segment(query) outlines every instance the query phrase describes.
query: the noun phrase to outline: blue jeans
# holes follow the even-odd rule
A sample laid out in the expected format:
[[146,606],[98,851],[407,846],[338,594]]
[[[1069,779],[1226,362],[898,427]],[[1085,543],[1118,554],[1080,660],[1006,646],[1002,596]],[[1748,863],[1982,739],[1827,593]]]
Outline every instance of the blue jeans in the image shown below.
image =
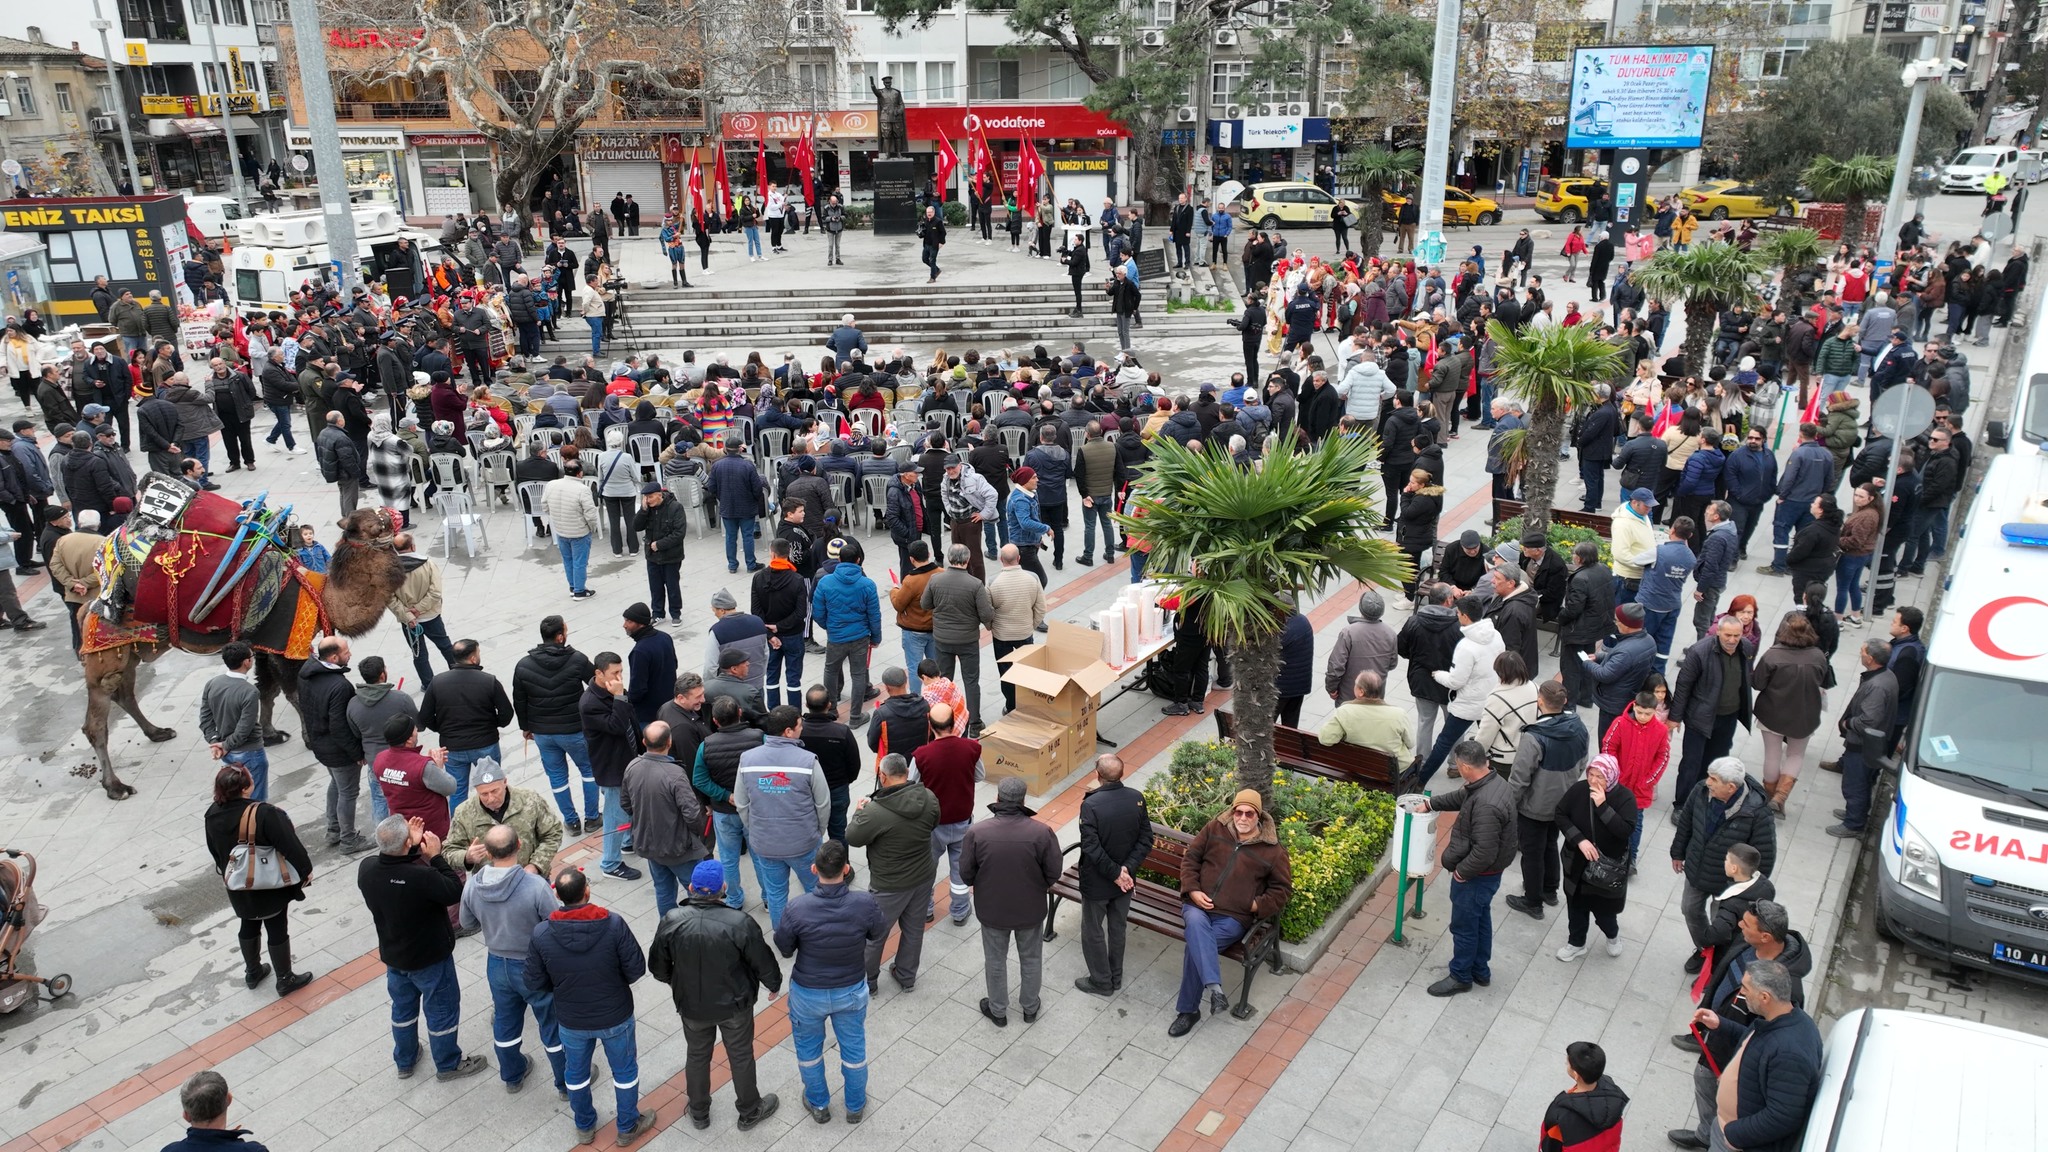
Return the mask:
[[1772,567],[1779,572],[1784,572],[1791,536],[1812,519],[1810,500],[1793,503],[1780,499],[1777,503],[1774,511],[1772,525],[1773,552]]
[[437,1073],[452,1070],[463,1058],[457,1037],[460,1015],[460,998],[456,968],[451,956],[428,968],[410,971],[387,967],[387,992],[390,999],[395,1063],[400,1070],[411,1069],[419,1057],[418,1024],[424,1006],[431,1055]]
[[597,1120],[591,1092],[593,1055],[598,1045],[602,1044],[614,1085],[618,1130],[623,1133],[637,1124],[639,1118],[637,1048],[635,1022],[630,1018],[605,1030],[587,1031],[563,1027],[559,1029],[566,1056],[565,1073],[574,1123],[579,1130],[596,1128]]
[[749,226],[743,228],[746,247],[746,254],[750,257],[758,257],[764,255],[759,227]]
[[201,463],[203,473],[210,481],[210,437],[199,437],[181,442],[182,451],[187,458],[196,459]]
[[642,858],[653,886],[658,918],[678,906],[677,893],[687,890],[690,870],[694,867],[695,861],[679,866],[671,866],[655,860]]
[[994,557],[998,556],[1001,541],[999,527],[1002,521],[998,520],[987,520],[983,521],[984,535],[984,557]]
[[1095,527],[1100,525],[1105,562],[1113,557],[1116,550],[1116,539],[1114,526],[1110,519],[1110,497],[1095,498],[1092,504],[1083,506],[1083,531],[1079,542],[1082,559],[1092,559]]
[[805,893],[812,891],[818,881],[809,868],[817,852],[815,847],[798,857],[776,858],[753,854],[754,871],[763,893],[763,900],[769,914],[772,928],[778,927],[788,899],[789,875],[794,874]]
[[1644,629],[1652,638],[1655,643],[1655,649],[1660,666],[1669,659],[1669,653],[1679,609],[1645,611]]
[[724,903],[731,908],[738,909],[743,907],[745,897],[740,868],[740,860],[746,849],[743,822],[737,814],[714,812],[713,817],[717,857],[724,871],[725,885]]
[[445,662],[452,666],[454,662],[452,644],[442,618],[438,615],[421,621],[406,637],[423,690],[430,685],[434,674],[428,654],[430,646],[439,651]]
[[296,445],[291,426],[291,406],[287,404],[265,404],[275,419],[274,427],[265,439],[266,444],[274,444],[281,436],[288,449],[295,449]]
[[1491,979],[1490,961],[1493,932],[1491,905],[1502,879],[1499,872],[1464,881],[1452,876],[1450,893],[1451,913],[1450,932],[1454,942],[1454,953],[1448,967],[1451,977],[1462,984]]
[[1149,551],[1142,551],[1133,549],[1127,553],[1132,583],[1141,582],[1144,578],[1146,566],[1149,560]]
[[1861,613],[1863,606],[1862,575],[1869,565],[1873,554],[1853,556],[1844,554],[1839,557],[1836,568],[1836,586],[1833,610],[1839,615],[1846,609]]
[[848,1114],[865,1110],[867,1073],[865,1019],[870,994],[864,980],[842,988],[814,990],[792,981],[789,985],[788,1009],[793,1043],[804,1087],[805,1102],[809,1107],[825,1108],[832,1102],[824,1068],[825,1027],[829,1020],[839,1048],[843,1082],[843,1107]]
[[252,798],[259,801],[267,801],[268,760],[266,750],[260,746],[240,752],[225,753],[222,758],[225,763],[241,766],[248,771],[253,782]]
[[578,810],[574,800],[574,789],[568,774],[568,764],[573,760],[582,777],[584,799],[582,810],[586,815],[595,816],[598,812],[600,800],[584,735],[580,732],[572,734],[534,734],[533,740],[563,819],[571,825],[579,823]]
[[601,787],[598,790],[601,801],[601,818],[604,829],[601,842],[600,869],[623,864],[622,849],[628,834],[620,830],[627,822],[618,787]]
[[725,540],[725,550],[729,569],[736,569],[739,562],[737,556],[737,544],[744,540],[745,561],[749,569],[757,567],[754,538],[756,527],[754,519],[741,519],[727,518],[723,521]]
[[445,768],[455,781],[455,792],[448,798],[451,812],[468,796],[470,771],[472,764],[487,757],[503,765],[503,757],[496,743],[483,748],[461,751],[449,750]]
[[555,541],[563,562],[565,573],[571,592],[583,592],[587,586],[588,562],[592,540],[591,536],[571,537],[556,534]]
[[1218,954],[1239,940],[1248,927],[1236,918],[1216,911],[1205,911],[1188,902],[1182,906],[1185,936],[1181,981],[1176,1004],[1177,1011],[1183,1013],[1199,1012],[1205,986],[1222,984]]
[[901,631],[901,639],[907,677],[907,692],[913,696],[921,694],[922,690],[918,669],[919,663],[925,658],[938,659],[933,633],[907,630]]
[[1446,710],[1443,714],[1442,725],[1422,766],[1421,771],[1424,782],[1428,781],[1446,760],[1451,751],[1472,725],[1473,721],[1452,715]]
[[601,316],[585,317],[591,333],[591,355],[596,356],[601,353],[605,324],[605,319]]
[[795,707],[802,707],[802,683],[805,651],[802,636],[791,636],[783,639],[781,646],[769,648],[764,688],[765,702],[770,709],[786,702]]
[[373,818],[371,822],[371,828],[391,814],[374,766],[374,755],[370,755],[367,766],[368,792]]
[[524,976],[525,960],[489,955],[487,959],[487,978],[493,1005],[493,1034],[501,1080],[509,1084],[521,1081],[527,1073],[529,1062],[521,1049],[526,1012],[530,1008],[537,1024],[539,1036],[557,1089],[565,1087],[565,1050],[558,1032],[551,993],[536,993],[527,989]]
[[[960,858],[962,846],[970,821],[937,825],[932,834],[932,848],[935,861],[943,855],[947,860],[949,869],[949,915],[955,924],[963,922],[971,911],[971,888],[964,881],[960,873]],[[928,902],[927,919],[931,918],[935,911],[935,903]]]

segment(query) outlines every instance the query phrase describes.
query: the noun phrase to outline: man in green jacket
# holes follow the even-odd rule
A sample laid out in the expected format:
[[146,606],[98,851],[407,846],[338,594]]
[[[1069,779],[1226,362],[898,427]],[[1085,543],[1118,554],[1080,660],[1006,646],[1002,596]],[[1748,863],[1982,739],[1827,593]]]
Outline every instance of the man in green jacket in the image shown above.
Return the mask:
[[[924,909],[929,903],[936,872],[931,838],[940,818],[940,805],[934,793],[911,779],[908,759],[894,752],[880,757],[876,789],[847,821],[846,844],[867,849],[870,891],[881,906],[884,922],[898,924],[902,937],[891,969],[892,980],[905,992],[912,990],[917,977],[925,924]],[[877,993],[884,937],[867,942],[866,966],[870,995]]]
[[1326,746],[1344,743],[1380,751],[1391,757],[1395,765],[1405,765],[1414,753],[1413,721],[1406,709],[1388,704],[1383,698],[1385,678],[1378,670],[1368,669],[1359,673],[1355,683],[1356,696],[1339,706],[1318,731],[1319,742]]
[[554,807],[538,792],[509,786],[504,768],[494,759],[486,757],[474,763],[471,795],[454,810],[448,836],[443,846],[443,858],[453,867],[474,872],[489,863],[482,835],[497,823],[511,825],[520,837],[519,864],[543,878],[553,879],[552,863],[563,842],[564,827]]

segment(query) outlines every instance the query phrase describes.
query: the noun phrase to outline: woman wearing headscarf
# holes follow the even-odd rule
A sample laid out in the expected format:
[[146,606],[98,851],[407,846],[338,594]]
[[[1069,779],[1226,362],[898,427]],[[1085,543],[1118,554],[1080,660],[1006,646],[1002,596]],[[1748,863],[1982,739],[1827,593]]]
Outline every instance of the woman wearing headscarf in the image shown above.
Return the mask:
[[594,425],[599,436],[607,435],[609,429],[615,426],[623,426],[631,421],[632,417],[625,408],[622,397],[608,394],[602,397],[601,405]]
[[635,502],[641,483],[641,471],[632,458],[628,446],[626,424],[614,423],[605,430],[605,449],[599,456],[594,475],[599,483],[599,493],[609,520],[613,555],[640,554],[634,526]]
[[[1568,941],[1556,954],[1559,961],[1572,962],[1587,954],[1588,921],[1597,923],[1606,939],[1606,952],[1619,957],[1622,948],[1617,919],[1625,907],[1627,878],[1626,856],[1639,816],[1638,800],[1619,780],[1619,762],[1605,752],[1590,759],[1585,777],[1566,788],[1558,803],[1553,817],[1561,835],[1562,885],[1567,901]],[[1596,891],[1585,882],[1590,862],[1603,857],[1620,863],[1620,887],[1612,891]]]
[[395,433],[388,413],[379,413],[373,417],[368,439],[369,450],[366,468],[367,478],[376,489],[380,505],[400,513],[401,527],[410,527],[411,487],[410,461],[411,449],[407,442]]

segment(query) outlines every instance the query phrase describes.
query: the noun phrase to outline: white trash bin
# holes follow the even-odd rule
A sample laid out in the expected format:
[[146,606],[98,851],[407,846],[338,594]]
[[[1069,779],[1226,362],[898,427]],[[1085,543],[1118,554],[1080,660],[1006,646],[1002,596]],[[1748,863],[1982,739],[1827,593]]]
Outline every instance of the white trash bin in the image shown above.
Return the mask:
[[1417,793],[1398,795],[1396,818],[1389,846],[1388,865],[1412,878],[1426,875],[1435,864],[1437,843],[1436,826],[1439,813],[1433,811],[1417,814],[1407,810],[1409,804],[1428,800],[1427,795]]

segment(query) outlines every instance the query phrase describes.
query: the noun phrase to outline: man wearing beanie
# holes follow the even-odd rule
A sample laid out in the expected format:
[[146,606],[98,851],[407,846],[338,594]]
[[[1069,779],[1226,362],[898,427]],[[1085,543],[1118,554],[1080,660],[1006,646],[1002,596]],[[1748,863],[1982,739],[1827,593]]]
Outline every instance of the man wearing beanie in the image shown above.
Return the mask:
[[1212,1016],[1230,1006],[1222,981],[1217,955],[1242,938],[1256,921],[1277,918],[1292,894],[1291,866],[1287,850],[1278,842],[1276,826],[1257,790],[1247,789],[1237,792],[1229,809],[1208,822],[1191,841],[1183,857],[1181,885],[1185,938],[1181,983],[1168,1036],[1183,1037],[1200,1021],[1200,1007],[1206,998]]
[[520,1092],[531,1066],[521,1046],[526,1013],[532,1010],[557,1093],[566,1097],[565,1063],[551,995],[533,991],[526,986],[525,966],[534,929],[547,921],[558,906],[548,881],[520,866],[521,839],[513,826],[501,824],[488,829],[482,840],[489,861],[464,888],[460,904],[460,925],[466,931],[482,930],[488,953],[486,974],[493,1002],[493,1037],[502,1081],[508,1093]]
[[1632,602],[1619,605],[1613,612],[1619,638],[1596,655],[1588,650],[1579,654],[1585,675],[1592,682],[1592,696],[1599,713],[1599,732],[1604,734],[1629,706],[1651,672],[1658,667],[1655,642],[1644,629],[1645,614],[1640,605]]
[[1011,776],[998,781],[996,801],[988,806],[994,818],[970,826],[961,844],[960,873],[963,882],[974,889],[974,912],[980,922],[987,996],[979,1001],[980,1013],[999,1027],[1008,1026],[1007,960],[1012,938],[1016,941],[1020,972],[1019,1002],[1025,1023],[1034,1023],[1040,1011],[1045,898],[1063,869],[1057,834],[1025,805],[1026,787],[1022,778]]
[[1378,590],[1367,587],[1358,600],[1358,616],[1339,633],[1326,667],[1324,677],[1325,692],[1340,704],[1348,699],[1362,672],[1370,670],[1388,678],[1398,664],[1397,633],[1383,622],[1384,602]]
[[723,670],[722,659],[726,652],[736,650],[745,658],[741,678],[751,688],[752,708],[757,715],[762,712],[770,652],[768,626],[760,616],[741,610],[733,593],[721,586],[711,597],[711,608],[715,619],[706,636],[703,672],[707,682]]
[[656,980],[669,985],[686,1041],[686,1097],[693,1127],[709,1128],[711,1098],[710,1071],[715,1043],[722,1038],[734,1087],[739,1130],[748,1131],[778,1110],[778,1096],[758,1093],[754,1047],[754,1004],[763,985],[773,994],[781,989],[783,974],[754,917],[724,904],[724,872],[717,860],[704,860],[691,872],[686,903],[665,913],[648,948],[648,970]]
[[633,710],[636,723],[645,726],[657,718],[660,707],[674,699],[678,664],[673,638],[655,626],[653,614],[646,603],[634,603],[623,611],[623,628],[634,643],[627,657],[627,699]]

